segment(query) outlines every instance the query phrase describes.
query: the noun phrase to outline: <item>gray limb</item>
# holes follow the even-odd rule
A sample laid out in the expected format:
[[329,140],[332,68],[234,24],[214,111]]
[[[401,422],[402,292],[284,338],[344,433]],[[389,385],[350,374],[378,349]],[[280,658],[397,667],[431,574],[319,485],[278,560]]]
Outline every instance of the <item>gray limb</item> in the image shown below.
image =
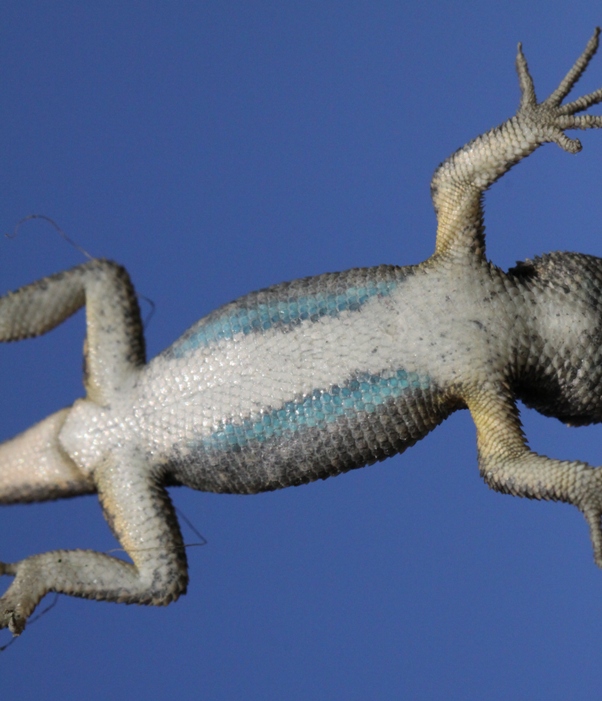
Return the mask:
[[[68,452],[63,439],[66,427],[75,410],[69,409],[56,413],[0,447],[0,502],[38,500],[98,491],[108,521],[133,563],[90,551],[56,551],[33,556],[12,564],[0,563],[0,573],[16,577],[0,601],[0,628],[7,627],[16,635],[22,631],[29,616],[41,598],[49,591],[62,592],[89,598],[142,603],[164,604],[176,598],[185,590],[187,581],[186,559],[178,526],[169,498],[160,484],[160,476],[150,474],[143,458],[125,450],[101,458],[97,464],[82,466],[77,459],[78,447],[88,427],[76,418],[70,436],[77,443],[74,452]],[[86,348],[86,378],[87,399],[78,403],[79,409],[109,406],[145,362],[144,342],[135,292],[126,271],[111,261],[93,260],[63,273],[46,278],[0,298],[0,341],[14,341],[42,334],[52,329],[85,304],[87,325]]]
[[485,251],[482,203],[483,193],[501,176],[545,142],[554,142],[570,153],[575,153],[582,148],[579,140],[569,138],[563,130],[602,128],[602,116],[576,114],[602,101],[602,88],[564,105],[560,104],[579,79],[597,50],[600,30],[596,29],[585,50],[554,92],[543,102],[537,103],[534,86],[520,43],[516,62],[521,92],[520,106],[516,115],[502,124],[470,142],[441,164],[435,173],[430,187],[438,221],[436,255],[450,255],[454,257],[473,256],[484,257]]
[[101,405],[107,404],[133,368],[145,363],[145,353],[139,309],[133,286],[125,269],[113,262],[101,259],[95,259],[65,272],[50,276],[19,289],[0,298],[0,341],[14,341],[41,335],[57,326],[85,304],[87,328],[86,349],[86,374],[85,383],[89,398]]
[[[27,619],[46,592],[58,592],[91,599],[130,603],[164,605],[178,598],[186,589],[188,578],[185,550],[171,501],[159,481],[148,476],[135,455],[121,456],[120,465],[112,457],[96,470],[95,479],[105,516],[126,552],[133,559],[131,563],[114,557],[88,550],[59,550],[32,556],[12,564],[0,563],[0,574],[14,575],[15,579],[7,591],[0,599],[0,628],[8,627],[15,636],[23,631]],[[124,495],[135,494],[135,498],[124,504]]]
[[583,513],[589,525],[595,561],[602,568],[602,469],[593,468],[585,462],[556,460],[535,453],[528,448],[523,434],[514,400],[504,392],[490,388],[477,390],[467,398],[467,403],[476,426],[479,457],[479,469],[486,483],[493,489],[500,492],[533,499],[561,501],[574,505]]

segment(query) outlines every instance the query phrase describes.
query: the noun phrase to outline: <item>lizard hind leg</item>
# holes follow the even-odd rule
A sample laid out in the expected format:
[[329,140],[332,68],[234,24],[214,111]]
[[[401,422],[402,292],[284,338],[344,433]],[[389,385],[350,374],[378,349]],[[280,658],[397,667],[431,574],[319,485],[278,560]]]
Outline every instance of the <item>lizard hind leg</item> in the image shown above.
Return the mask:
[[0,600],[0,629],[8,627],[15,636],[22,632],[30,615],[46,593],[55,592],[92,599],[129,603],[164,605],[176,599],[185,592],[188,580],[186,555],[175,513],[168,495],[157,477],[148,474],[145,463],[132,451],[117,457],[112,456],[95,470],[95,478],[106,519],[132,562],[91,550],[56,550],[28,557],[18,562],[0,565],[0,573],[14,576],[13,581]]
[[133,286],[125,269],[110,260],[94,259],[68,271],[50,276],[0,297],[0,341],[9,342],[41,335],[54,328],[85,305],[87,326],[86,347],[86,374],[85,381],[88,398],[101,405],[108,404],[134,370],[145,363],[145,352],[139,308]]

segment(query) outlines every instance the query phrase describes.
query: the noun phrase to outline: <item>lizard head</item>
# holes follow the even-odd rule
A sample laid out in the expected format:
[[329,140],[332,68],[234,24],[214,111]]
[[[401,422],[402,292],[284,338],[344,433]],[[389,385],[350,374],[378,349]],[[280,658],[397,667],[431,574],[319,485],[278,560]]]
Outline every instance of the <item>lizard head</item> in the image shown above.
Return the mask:
[[602,422],[602,258],[577,253],[555,252],[517,264],[508,274],[511,280],[522,289],[525,302],[521,315],[524,326],[529,332],[520,334],[522,339],[517,354],[519,359],[515,382],[517,396],[528,406],[547,416],[554,417],[569,425],[583,425]]

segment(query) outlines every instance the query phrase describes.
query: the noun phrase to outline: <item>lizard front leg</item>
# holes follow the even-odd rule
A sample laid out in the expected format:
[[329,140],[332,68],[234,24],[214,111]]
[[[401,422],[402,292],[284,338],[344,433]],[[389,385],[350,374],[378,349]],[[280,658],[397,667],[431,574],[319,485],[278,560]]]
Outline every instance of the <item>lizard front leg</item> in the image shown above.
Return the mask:
[[596,564],[602,568],[602,469],[596,469],[582,461],[561,461],[537,454],[529,449],[522,431],[515,401],[503,387],[497,388],[491,385],[469,392],[466,401],[476,425],[480,472],[488,486],[500,492],[526,498],[560,501],[572,504],[581,510],[589,525]]
[[457,257],[476,256],[483,260],[485,252],[482,200],[484,192],[509,169],[546,142],[554,142],[570,153],[575,153],[581,149],[580,141],[568,138],[563,130],[598,128],[602,127],[602,116],[577,114],[602,101],[602,88],[564,105],[560,104],[580,78],[598,48],[600,31],[598,27],[582,54],[554,92],[542,103],[537,102],[534,87],[520,43],[516,61],[521,93],[520,107],[516,115],[502,124],[471,141],[443,162],[436,171],[431,182],[431,193],[437,216],[438,224],[435,255]]
[[173,506],[158,476],[148,476],[145,460],[130,451],[119,456],[111,455],[95,471],[94,478],[106,519],[132,561],[131,563],[105,554],[87,550],[58,550],[32,556],[12,564],[0,564],[0,574],[14,575],[15,579],[7,591],[0,599],[0,628],[8,627],[15,636],[20,634],[33,610],[47,592],[57,592],[91,599],[130,603],[164,605],[178,598],[186,589],[188,578],[185,551]]

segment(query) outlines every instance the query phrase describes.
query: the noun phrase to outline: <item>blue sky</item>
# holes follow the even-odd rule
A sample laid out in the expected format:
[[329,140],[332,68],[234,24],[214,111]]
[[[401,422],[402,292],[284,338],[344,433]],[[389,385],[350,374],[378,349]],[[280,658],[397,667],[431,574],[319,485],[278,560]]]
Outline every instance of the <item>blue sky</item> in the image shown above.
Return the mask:
[[[166,347],[199,317],[241,294],[279,281],[358,266],[417,263],[433,251],[435,220],[429,197],[429,180],[438,163],[469,139],[513,114],[519,98],[513,56],[521,39],[541,97],[552,90],[582,49],[602,15],[592,1],[388,2],[29,2],[4,0],[0,12],[1,147],[0,233],[11,232],[20,218],[35,212],[51,217],[90,254],[113,258],[128,267],[138,291],[157,306],[146,332],[150,356]],[[64,598],[0,657],[0,677],[6,697],[25,699],[179,698],[184,699],[600,699],[602,574],[593,564],[585,522],[574,508],[515,499],[490,492],[478,477],[474,428],[467,412],[460,412],[401,457],[324,482],[254,497],[221,496],[176,489],[173,499],[209,543],[189,551],[191,581],[187,597],[162,610]],[[565,248],[602,256],[602,134],[586,133],[583,153],[572,157],[549,144],[497,184],[485,201],[489,256],[504,268],[535,253]],[[0,347],[4,439],[81,396],[82,315],[42,339]],[[1,560],[10,561],[51,548],[80,547],[107,550],[116,547],[94,497],[63,502],[0,508]],[[0,242],[0,277],[4,291],[81,262],[83,257],[42,222],[31,222]],[[573,429],[527,412],[523,416],[531,447],[556,457],[601,462],[601,428]],[[579,85],[579,92],[602,86],[601,55]],[[184,525],[186,542],[198,540]]]

